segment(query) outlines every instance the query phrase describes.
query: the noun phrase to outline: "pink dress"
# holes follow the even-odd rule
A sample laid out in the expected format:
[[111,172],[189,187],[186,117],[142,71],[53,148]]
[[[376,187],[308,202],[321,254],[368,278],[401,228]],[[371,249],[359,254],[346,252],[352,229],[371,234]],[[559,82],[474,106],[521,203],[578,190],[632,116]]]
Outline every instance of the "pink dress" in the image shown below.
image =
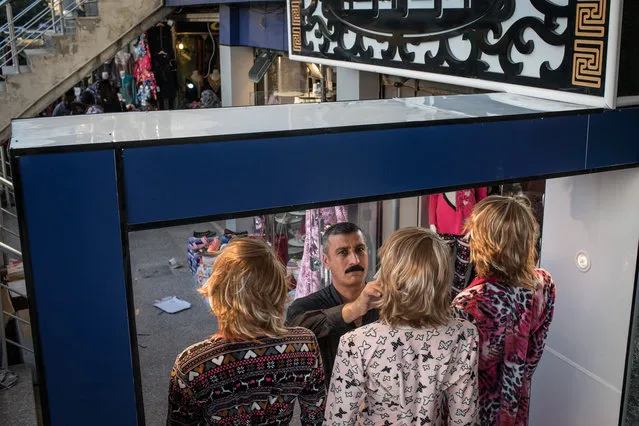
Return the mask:
[[528,422],[528,417],[532,376],[542,356],[546,338],[553,316],[555,296],[555,285],[549,273],[538,268],[538,285],[535,291],[506,284],[499,283],[492,279],[478,278],[467,288],[458,294],[453,303],[454,312],[457,317],[469,320],[476,326],[479,332],[479,421],[482,426],[525,426]]
[[471,214],[474,207],[478,202],[487,197],[487,188],[483,187],[481,188],[471,189],[460,191],[456,191],[456,201],[454,206],[446,199],[445,194],[432,194],[428,196],[429,222],[437,227],[437,232],[445,234],[461,235],[466,220]]
[[331,225],[341,222],[348,222],[348,210],[347,206],[336,206],[327,208],[311,209],[306,211],[304,250],[302,260],[298,281],[296,289],[295,300],[314,293],[320,289],[320,275],[322,248],[320,240],[324,229]]

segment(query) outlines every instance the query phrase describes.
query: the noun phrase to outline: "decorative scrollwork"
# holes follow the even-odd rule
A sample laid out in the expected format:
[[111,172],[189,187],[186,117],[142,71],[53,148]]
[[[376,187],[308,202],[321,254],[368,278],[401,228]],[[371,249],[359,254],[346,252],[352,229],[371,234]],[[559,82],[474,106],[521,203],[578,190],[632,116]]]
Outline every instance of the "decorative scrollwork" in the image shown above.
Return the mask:
[[595,86],[596,69],[603,71],[603,57],[605,41],[598,59],[589,49],[594,49],[592,45],[575,44],[574,39],[593,38],[606,32],[606,0],[570,0],[566,6],[551,0],[288,0],[301,2],[299,27],[302,35],[301,51],[293,52],[302,56],[363,63],[385,67],[477,78],[488,80],[555,89],[574,90],[575,86],[581,86],[584,93],[595,94],[602,86]]

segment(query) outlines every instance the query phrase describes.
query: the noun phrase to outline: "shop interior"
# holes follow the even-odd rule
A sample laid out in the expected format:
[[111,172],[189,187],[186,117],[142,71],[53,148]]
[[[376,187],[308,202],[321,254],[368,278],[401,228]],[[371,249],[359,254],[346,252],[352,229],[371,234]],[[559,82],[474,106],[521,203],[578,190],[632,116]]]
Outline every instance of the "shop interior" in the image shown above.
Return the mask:
[[[255,92],[251,93],[250,105],[290,104],[328,102],[337,101],[337,72],[335,67],[289,60],[286,52],[270,50],[256,49],[255,56],[255,63],[249,75],[251,79],[255,84]],[[479,93],[485,93],[481,90],[382,74],[374,74],[374,81],[372,85],[376,90],[366,95],[371,99],[385,99]]]
[[[324,229],[337,222],[348,221],[356,223],[364,232],[368,242],[369,256],[368,278],[372,279],[376,270],[377,249],[388,235],[400,227],[413,226],[430,227],[447,234],[461,234],[460,229],[441,221],[444,216],[453,215],[461,219],[464,213],[456,206],[474,204],[488,195],[497,194],[509,195],[522,194],[528,197],[539,222],[543,225],[543,211],[545,180],[532,181],[463,189],[441,193],[351,204],[321,207],[305,210],[297,210],[217,221],[131,232],[129,236],[138,347],[146,424],[162,424],[165,420],[169,374],[176,356],[185,348],[216,333],[217,325],[207,303],[195,290],[210,276],[216,258],[233,238],[248,236],[265,239],[270,243],[286,268],[291,287],[291,299],[312,293],[330,283],[330,273],[321,263],[321,236]],[[184,309],[175,313],[168,313],[156,306],[163,301],[178,302],[175,309]],[[472,276],[456,277],[454,285],[462,289]]]
[[[217,6],[180,9],[144,32],[74,86],[73,101],[67,107],[68,113],[54,112],[59,104],[65,101],[64,96],[43,110],[39,116],[74,115],[89,113],[214,108],[222,106],[222,86],[220,55],[219,12]],[[338,75],[336,67],[288,60],[288,52],[254,47],[252,66],[247,76],[252,88],[247,98],[239,104],[257,106],[279,104],[319,103],[336,101]],[[380,74],[370,74],[366,95],[360,99],[382,99],[478,93],[482,94],[481,90]]]

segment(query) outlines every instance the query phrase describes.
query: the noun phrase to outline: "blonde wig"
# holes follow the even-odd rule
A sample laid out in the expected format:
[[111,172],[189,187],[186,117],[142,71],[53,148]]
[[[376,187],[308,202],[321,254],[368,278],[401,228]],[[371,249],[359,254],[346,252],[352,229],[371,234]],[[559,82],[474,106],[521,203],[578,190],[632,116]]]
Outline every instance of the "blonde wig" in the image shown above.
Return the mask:
[[260,336],[274,337],[283,335],[286,331],[283,315],[283,307],[288,298],[288,285],[284,268],[274,252],[266,242],[256,239],[241,238],[232,240],[215,261],[212,274],[205,284],[198,291],[209,300],[213,313],[217,316],[220,333],[227,339],[251,339]]
[[529,200],[523,196],[508,197],[498,196],[490,196],[478,203],[466,224],[465,229],[470,238],[471,260],[474,264],[479,276],[486,278],[492,278],[502,283],[532,289],[536,288],[537,276],[535,272],[536,256],[536,243],[539,232],[539,226],[531,209]]
[[410,326],[418,328],[437,326],[447,323],[450,318],[450,288],[452,277],[452,268],[451,251],[435,232],[422,228],[410,227],[395,231],[383,244],[379,251],[380,265],[377,276],[383,293],[380,308],[380,321],[393,326]]

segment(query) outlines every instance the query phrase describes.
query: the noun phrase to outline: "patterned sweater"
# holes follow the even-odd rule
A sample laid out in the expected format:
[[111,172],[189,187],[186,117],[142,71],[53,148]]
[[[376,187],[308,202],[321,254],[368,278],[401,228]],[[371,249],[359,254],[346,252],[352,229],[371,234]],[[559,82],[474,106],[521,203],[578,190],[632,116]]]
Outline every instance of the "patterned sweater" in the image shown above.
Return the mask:
[[361,424],[366,425],[400,426],[417,425],[451,425],[468,426],[476,423],[478,341],[476,328],[465,320],[451,319],[448,324],[432,328],[418,329],[407,327],[396,328],[377,322],[359,328],[344,335],[341,339],[334,367],[327,404],[326,425],[331,426]]
[[495,280],[478,278],[455,298],[453,305],[456,316],[469,320],[476,325],[479,332],[480,355],[479,360],[479,412],[482,426],[525,426],[528,422],[528,416],[532,376],[542,356],[548,331],[553,317],[555,297],[555,285],[549,273],[539,268],[537,272],[539,279],[536,291],[497,282]]
[[299,401],[301,408],[301,421],[303,425],[321,425],[324,419],[325,393],[324,372],[316,338],[307,328],[289,328],[290,334],[278,338],[260,337],[252,341],[231,342],[221,338],[211,338],[189,347],[177,357],[170,379],[167,425],[288,425],[292,417],[295,400]]

